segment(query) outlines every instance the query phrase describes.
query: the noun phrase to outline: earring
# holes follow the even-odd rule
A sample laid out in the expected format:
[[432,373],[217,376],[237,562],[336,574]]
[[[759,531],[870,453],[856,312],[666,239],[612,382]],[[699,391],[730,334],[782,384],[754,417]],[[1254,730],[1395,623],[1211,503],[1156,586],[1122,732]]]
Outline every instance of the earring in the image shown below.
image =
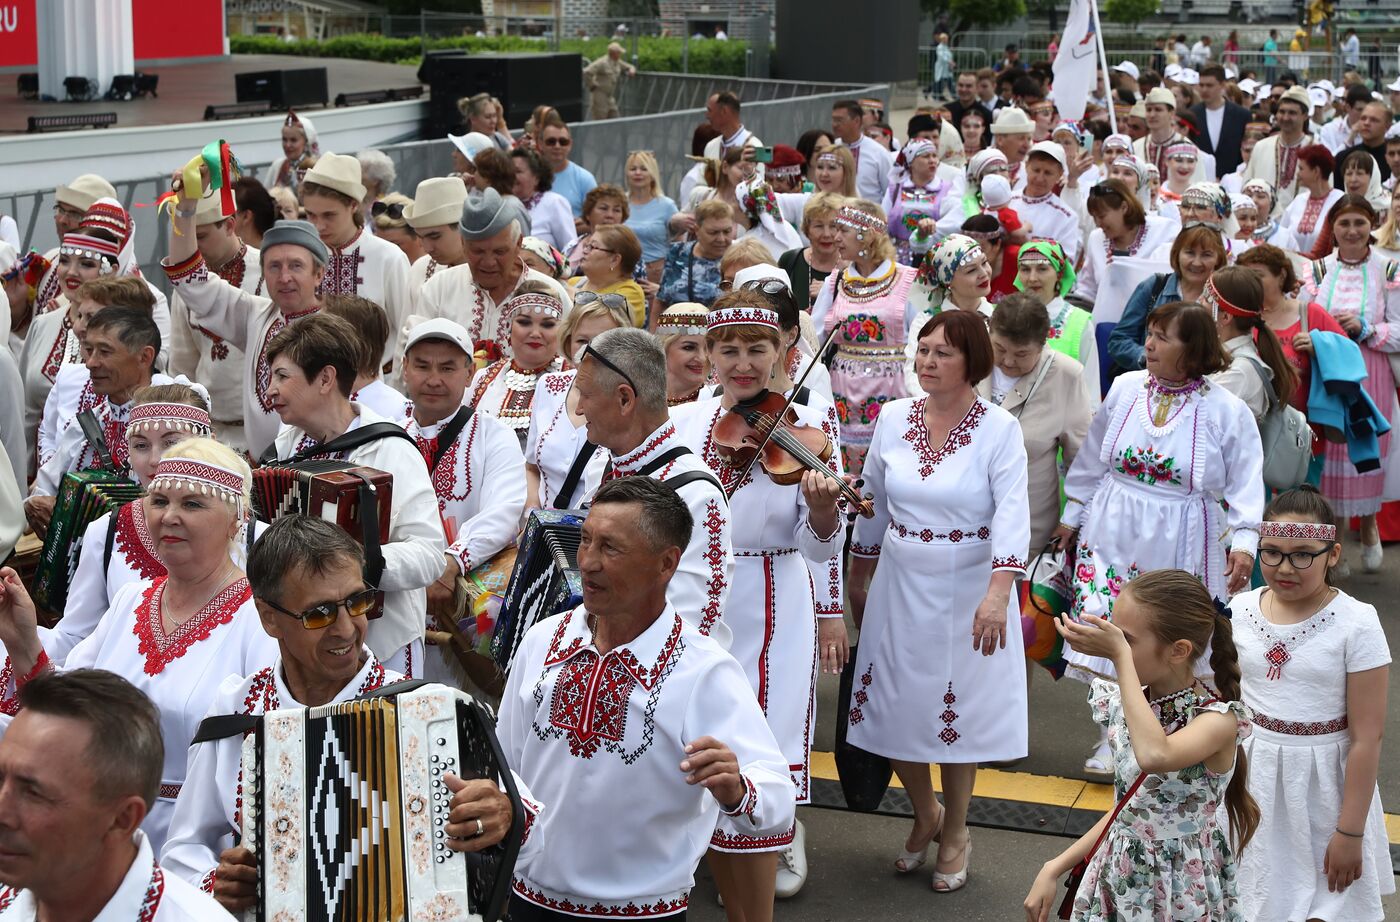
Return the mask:
[[865,233],[862,231],[857,231],[855,237],[858,242],[863,242],[865,239]]

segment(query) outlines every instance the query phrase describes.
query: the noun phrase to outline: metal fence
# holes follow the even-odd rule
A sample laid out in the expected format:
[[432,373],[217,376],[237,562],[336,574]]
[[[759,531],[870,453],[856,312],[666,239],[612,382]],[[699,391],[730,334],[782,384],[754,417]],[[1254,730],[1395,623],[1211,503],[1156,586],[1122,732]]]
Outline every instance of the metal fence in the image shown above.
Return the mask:
[[[644,73],[627,88],[641,97],[631,104],[651,112],[612,120],[578,123],[572,126],[574,160],[592,172],[599,181],[625,185],[624,167],[627,156],[634,150],[649,150],[655,153],[662,171],[663,188],[674,196],[684,174],[694,165],[689,159],[691,133],[705,119],[703,105],[707,93],[728,88],[742,96],[744,124],[766,142],[794,143],[803,132],[813,128],[829,128],[832,103],[840,99],[870,97],[889,101],[890,85],[805,84],[786,81],[769,81]],[[143,273],[157,286],[169,290],[159,261],[167,252],[168,221],[157,219],[153,203],[168,187],[169,172],[179,164],[162,164],[152,177],[115,183],[118,200],[132,213],[136,224],[136,254]],[[53,189],[0,194],[0,212],[16,219],[24,247],[44,251],[58,243],[52,223]],[[396,189],[411,195],[419,181],[451,171],[451,145],[445,140],[408,142],[380,147],[396,165]],[[266,164],[245,164],[248,175],[261,176]],[[641,86],[654,81],[658,89],[650,94]],[[662,108],[671,99],[671,109]]]

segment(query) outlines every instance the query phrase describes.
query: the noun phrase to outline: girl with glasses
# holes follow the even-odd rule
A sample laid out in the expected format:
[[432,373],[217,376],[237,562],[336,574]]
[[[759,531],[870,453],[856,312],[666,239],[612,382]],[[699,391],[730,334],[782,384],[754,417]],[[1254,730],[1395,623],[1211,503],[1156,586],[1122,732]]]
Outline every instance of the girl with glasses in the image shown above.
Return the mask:
[[1375,608],[1332,586],[1332,577],[1341,557],[1333,508],[1313,487],[1306,485],[1274,497],[1261,523],[1259,557],[1266,586],[1234,597],[1230,604],[1240,662],[1242,700],[1253,709],[1254,732],[1243,744],[1249,763],[1249,788],[1261,810],[1257,843],[1242,854],[1238,877],[1242,916],[1251,920],[1322,919],[1375,920],[1385,918],[1380,897],[1396,892],[1377,780],[1387,702],[1389,647]]

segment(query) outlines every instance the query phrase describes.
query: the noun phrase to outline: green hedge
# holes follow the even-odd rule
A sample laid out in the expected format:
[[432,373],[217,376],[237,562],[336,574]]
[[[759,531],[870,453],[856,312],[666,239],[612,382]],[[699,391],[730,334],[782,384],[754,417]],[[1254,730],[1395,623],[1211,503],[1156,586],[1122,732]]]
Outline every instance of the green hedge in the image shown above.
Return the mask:
[[[418,38],[394,38],[365,34],[351,34],[320,41],[285,42],[274,36],[230,35],[230,51],[235,54],[277,54],[298,56],[344,58],[416,65],[420,59],[425,44]],[[689,51],[689,69],[691,73],[744,76],[748,43],[737,41],[691,40]],[[544,40],[512,36],[479,37],[463,36],[427,39],[427,50],[463,49],[473,52],[542,52],[550,49]],[[638,41],[636,66],[642,71],[677,72],[682,71],[682,39],[676,38],[641,37]],[[578,53],[591,60],[605,53],[609,38],[597,38],[586,40],[572,39],[561,42],[561,51]]]

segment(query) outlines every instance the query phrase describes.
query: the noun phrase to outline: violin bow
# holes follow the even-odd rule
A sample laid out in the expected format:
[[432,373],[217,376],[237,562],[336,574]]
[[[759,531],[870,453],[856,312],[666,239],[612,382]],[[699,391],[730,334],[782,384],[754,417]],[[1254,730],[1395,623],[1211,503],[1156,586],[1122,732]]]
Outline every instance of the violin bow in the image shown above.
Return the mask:
[[[833,327],[810,362],[794,385],[782,408],[775,418],[777,422],[781,421],[792,406],[807,377],[829,347],[839,329],[839,325]],[[733,494],[746,479],[755,463],[757,463],[777,427],[775,423],[764,435],[751,459],[734,482],[733,487],[725,491],[727,498],[732,498]],[[839,446],[833,446],[834,450],[839,450]]]

